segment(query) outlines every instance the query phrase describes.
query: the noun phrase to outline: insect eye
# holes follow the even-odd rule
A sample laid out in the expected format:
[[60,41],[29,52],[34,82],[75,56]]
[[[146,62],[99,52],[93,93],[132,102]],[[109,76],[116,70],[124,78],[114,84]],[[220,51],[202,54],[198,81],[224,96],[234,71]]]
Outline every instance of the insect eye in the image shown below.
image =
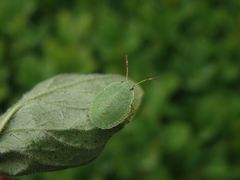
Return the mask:
[[135,90],[134,89],[134,87],[130,88],[131,91]]

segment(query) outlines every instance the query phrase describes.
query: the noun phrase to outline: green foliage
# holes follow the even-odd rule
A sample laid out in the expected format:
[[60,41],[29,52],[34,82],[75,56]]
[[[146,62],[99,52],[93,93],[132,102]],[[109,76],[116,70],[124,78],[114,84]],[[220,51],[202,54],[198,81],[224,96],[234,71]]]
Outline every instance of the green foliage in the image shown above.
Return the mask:
[[240,144],[239,140],[240,122],[240,64],[239,17],[240,1],[236,0],[228,1],[207,0],[199,1],[154,0],[144,1],[113,1],[109,0],[101,1],[74,0],[68,1],[13,0],[0,2],[0,105],[2,113],[24,92],[40,81],[56,74],[65,72],[86,73],[100,72],[124,74],[124,55],[129,54],[130,76],[136,81],[144,78],[150,74],[158,76],[159,80],[144,85],[145,94],[143,103],[133,123],[129,124],[121,133],[115,136],[98,159],[88,166],[54,173],[44,174],[19,178],[25,179],[114,179],[151,179],[240,179]]
[[[87,164],[98,156],[111,136],[123,128],[123,125],[129,122],[132,118],[140,104],[143,93],[140,87],[136,86],[134,91],[130,90],[134,83],[130,81],[126,81],[131,87],[124,86],[128,95],[132,95],[131,104],[121,104],[120,107],[127,108],[127,114],[122,112],[121,121],[117,123],[112,123],[118,115],[118,110],[111,114],[108,110],[118,107],[118,100],[114,99],[115,105],[113,103],[109,108],[102,105],[117,94],[106,91],[105,86],[110,87],[126,79],[125,77],[113,75],[91,75],[65,74],[59,75],[38,84],[21,99],[0,117],[0,154],[1,158],[0,165],[0,175],[26,175],[38,172],[52,171]],[[95,106],[95,100],[99,92],[109,92],[104,98],[99,106],[103,106],[102,113],[107,112],[108,114],[107,123],[101,115],[99,121],[104,121],[104,129],[97,126],[99,122],[94,122],[96,120],[91,118],[96,116],[95,114],[97,110],[90,112],[91,105]],[[124,100],[125,96],[120,96]],[[98,100],[97,104],[102,100]]]

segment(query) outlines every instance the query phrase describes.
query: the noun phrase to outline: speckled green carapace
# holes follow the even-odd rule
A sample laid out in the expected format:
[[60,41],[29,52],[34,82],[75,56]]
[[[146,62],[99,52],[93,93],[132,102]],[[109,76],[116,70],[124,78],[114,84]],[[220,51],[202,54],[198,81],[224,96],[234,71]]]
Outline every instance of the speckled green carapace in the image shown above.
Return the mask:
[[90,121],[97,127],[103,129],[110,129],[122,123],[128,119],[132,115],[134,106],[134,99],[136,99],[135,90],[134,92],[136,85],[137,85],[144,82],[149,80],[153,80],[153,78],[148,78],[141,81],[137,83],[135,83],[132,81],[128,80],[128,60],[126,55],[126,79],[123,81],[111,83],[98,94],[93,101],[91,106],[90,107]]
[[96,127],[103,129],[109,129],[114,127],[123,122],[131,115],[131,110],[133,105],[134,95],[134,84],[132,81],[126,80],[127,81],[116,82],[112,83],[106,87],[103,91],[98,94],[94,100],[90,108],[90,119]]

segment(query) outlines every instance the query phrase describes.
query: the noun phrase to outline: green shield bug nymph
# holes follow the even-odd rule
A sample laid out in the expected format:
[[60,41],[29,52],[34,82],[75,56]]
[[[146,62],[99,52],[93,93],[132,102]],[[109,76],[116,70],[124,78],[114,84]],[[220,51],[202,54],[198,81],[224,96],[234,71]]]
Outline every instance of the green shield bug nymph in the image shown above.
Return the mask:
[[91,106],[90,109],[90,119],[93,124],[97,127],[101,129],[110,129],[126,121],[130,116],[131,118],[131,112],[133,112],[132,107],[133,109],[133,101],[135,97],[134,87],[139,84],[149,80],[153,80],[155,78],[148,78],[137,83],[131,82],[133,81],[128,80],[128,59],[126,55],[126,80],[118,82],[114,82],[110,84],[99,93],[93,101]]

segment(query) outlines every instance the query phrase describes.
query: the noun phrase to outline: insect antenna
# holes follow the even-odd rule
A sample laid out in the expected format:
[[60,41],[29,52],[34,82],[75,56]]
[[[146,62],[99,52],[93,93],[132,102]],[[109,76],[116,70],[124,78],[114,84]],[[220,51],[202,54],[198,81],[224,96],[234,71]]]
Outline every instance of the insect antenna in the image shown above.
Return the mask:
[[128,80],[128,55],[125,56],[125,60],[126,72],[126,80]]
[[144,79],[140,81],[133,85],[134,86],[130,89],[133,90],[134,88],[134,87],[147,81],[157,80],[156,79],[158,78],[156,77],[151,77]]

